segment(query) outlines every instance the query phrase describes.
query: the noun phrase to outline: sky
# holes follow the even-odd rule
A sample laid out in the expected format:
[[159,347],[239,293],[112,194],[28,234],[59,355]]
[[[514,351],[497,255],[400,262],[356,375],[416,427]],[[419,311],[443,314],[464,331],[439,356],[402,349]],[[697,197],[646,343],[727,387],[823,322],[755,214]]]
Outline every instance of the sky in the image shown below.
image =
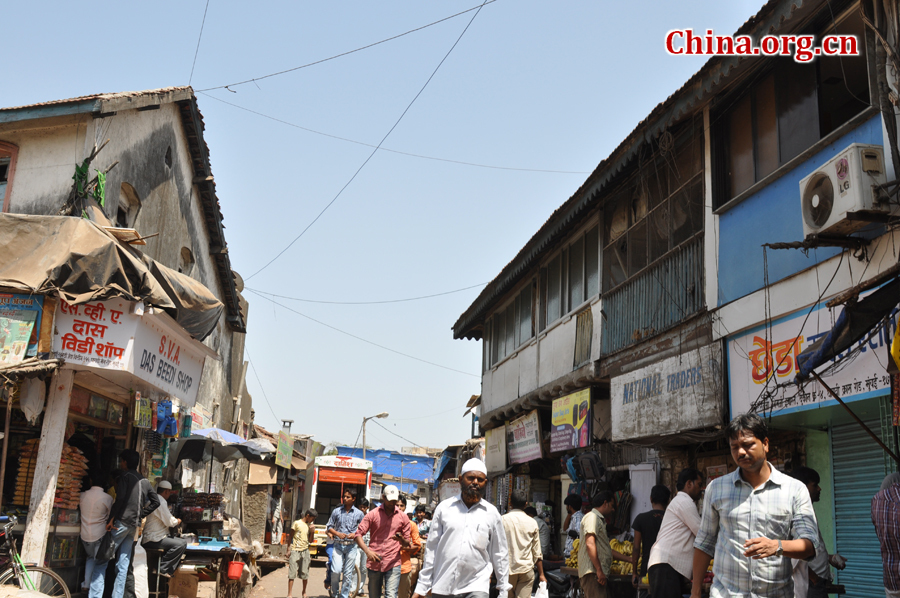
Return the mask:
[[367,423],[366,442],[372,448],[437,447],[462,443],[469,437],[470,420],[462,416],[469,397],[480,393],[481,342],[453,339],[451,325],[549,217],[654,107],[678,89],[705,61],[703,56],[668,56],[663,41],[668,30],[686,28],[729,35],[760,8],[763,0],[661,2],[490,0],[399,1],[285,2],[183,1],[74,3],[60,1],[10,3],[3,8],[7,49],[0,106],[15,106],[92,94],[193,85],[202,114],[233,267],[246,281],[248,381],[258,424],[277,431],[281,419],[294,419],[292,432],[310,434],[321,443],[359,444],[362,418],[387,411],[390,416]]

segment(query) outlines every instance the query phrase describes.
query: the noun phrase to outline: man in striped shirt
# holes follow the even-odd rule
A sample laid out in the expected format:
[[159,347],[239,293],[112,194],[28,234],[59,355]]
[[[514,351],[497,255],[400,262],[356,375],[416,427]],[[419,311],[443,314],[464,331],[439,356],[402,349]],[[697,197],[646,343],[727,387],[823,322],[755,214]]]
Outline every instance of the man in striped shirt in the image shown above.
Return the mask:
[[881,547],[883,563],[883,578],[887,598],[900,598],[900,474],[894,473],[886,477],[879,492],[872,499],[871,515]]
[[716,479],[706,489],[701,524],[694,546],[692,598],[700,598],[702,582],[711,559],[715,555],[714,576],[709,598],[793,598],[791,558],[809,560],[819,551],[817,524],[808,490],[802,483],[778,471],[767,460],[769,445],[767,423],[754,412],[735,417],[726,429],[733,459],[738,467],[736,471]]

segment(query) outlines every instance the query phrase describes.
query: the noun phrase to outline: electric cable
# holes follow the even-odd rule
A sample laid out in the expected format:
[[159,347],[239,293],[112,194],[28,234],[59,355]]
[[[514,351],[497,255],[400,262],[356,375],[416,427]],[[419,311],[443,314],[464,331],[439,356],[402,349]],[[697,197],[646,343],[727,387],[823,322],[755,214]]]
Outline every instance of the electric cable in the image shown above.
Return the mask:
[[209,0],[207,0],[201,25],[200,33],[198,37],[197,45],[195,51],[195,55],[192,63],[192,67],[188,85],[190,85],[192,80],[201,41],[209,4]]
[[433,22],[405,32],[359,48],[341,53],[330,57],[281,71],[230,84],[207,88],[202,89],[197,91],[209,91],[219,89],[227,89],[233,92],[230,88],[265,79],[295,71],[346,56],[397,39],[456,17],[474,10],[480,11],[482,7],[498,0],[485,0],[480,6],[473,7]]
[[331,301],[307,299],[292,297],[271,293],[248,287],[245,288],[256,293],[278,298],[310,303],[340,305],[368,305],[385,304],[407,302],[447,295],[452,294],[479,287],[484,286],[489,283],[481,283],[476,285],[450,291],[428,295],[408,298],[388,300],[372,301],[358,301],[354,302],[344,301]]
[[426,88],[446,60],[461,40],[482,8],[490,0],[484,0],[458,37],[421,88],[404,110],[394,124],[362,164],[337,194],[301,232],[297,237],[261,268],[245,279],[246,282],[264,270],[282,255],[313,226],[340,196],[343,192],[353,181],[378,151],[390,135],[400,123],[409,110]]
[[335,327],[300,312],[273,300],[266,296],[250,290],[256,295],[280,307],[323,326],[330,329],[355,339],[390,352],[430,365],[447,370],[473,377],[480,378],[479,375],[474,374],[439,364],[416,357],[379,344]]
[[262,384],[261,380],[249,354],[248,348],[245,345],[244,350],[247,356],[248,361],[253,371],[262,392],[265,400],[277,422],[280,422],[281,420],[276,413],[269,400]]
[[424,448],[422,449],[428,448],[417,444],[410,440],[390,430],[378,422],[373,420],[373,424],[374,423],[383,429],[387,432],[405,441],[418,448]]
[[[590,171],[573,171],[502,166],[477,163],[406,152],[382,147],[381,151],[422,159],[474,167],[499,170],[559,174],[576,174],[581,175],[590,174]],[[371,148],[378,147],[372,144],[315,130],[256,111],[222,99],[202,91],[196,92],[209,98],[230,106],[273,121],[314,134]]]

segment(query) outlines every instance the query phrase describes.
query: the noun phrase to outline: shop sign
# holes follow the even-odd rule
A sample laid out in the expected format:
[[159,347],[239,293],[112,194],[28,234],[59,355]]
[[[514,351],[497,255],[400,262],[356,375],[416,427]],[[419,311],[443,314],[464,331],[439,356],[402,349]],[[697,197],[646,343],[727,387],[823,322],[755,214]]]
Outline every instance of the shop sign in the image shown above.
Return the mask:
[[542,457],[540,428],[537,410],[533,411],[507,424],[507,450],[510,464],[525,463]]
[[[768,329],[762,325],[728,339],[729,381],[731,413],[735,415],[751,411],[772,415],[783,414],[837,404],[828,392],[817,381],[810,379],[801,387],[796,385],[776,386],[794,380],[799,370],[796,360],[800,353],[829,332],[839,317],[840,309],[830,310],[821,302],[811,311],[807,308],[774,321]],[[845,403],[891,394],[891,378],[887,372],[888,350],[897,325],[894,316],[888,318],[889,323],[868,340],[864,339],[853,346],[855,356],[842,362],[840,367],[823,371],[822,379]],[[843,354],[835,359],[841,361]]]
[[205,358],[211,351],[200,343],[192,339],[174,323],[166,322],[167,316],[146,311],[142,317],[131,312],[131,303],[123,300],[98,301],[80,305],[72,305],[61,299],[56,312],[53,342],[53,356],[62,359],[76,368],[80,367],[127,371],[165,393],[178,398],[187,406],[193,405],[196,401]]
[[612,441],[619,441],[661,435],[670,435],[684,430],[721,425],[724,419],[722,359],[722,348],[720,343],[713,343],[661,361],[644,368],[611,379],[611,405]]
[[504,426],[488,430],[485,435],[485,442],[486,446],[485,457],[485,462],[486,468],[489,473],[505,471],[507,465],[507,447],[506,426]]
[[331,455],[327,456],[320,456],[315,458],[314,463],[316,467],[332,467],[372,470],[372,461],[347,456]]
[[292,441],[289,435],[283,431],[279,431],[276,452],[275,462],[277,466],[285,468],[290,468],[293,451]]
[[590,426],[591,422],[590,411],[591,389],[585,389],[557,399],[552,402],[551,429],[551,452],[556,453],[589,446],[591,442]]
[[440,500],[442,501],[460,494],[461,490],[459,481],[445,481],[440,484],[439,491]]
[[37,350],[37,342],[43,305],[43,296],[36,295],[0,294],[0,364],[11,365],[18,364],[26,358],[34,356]]

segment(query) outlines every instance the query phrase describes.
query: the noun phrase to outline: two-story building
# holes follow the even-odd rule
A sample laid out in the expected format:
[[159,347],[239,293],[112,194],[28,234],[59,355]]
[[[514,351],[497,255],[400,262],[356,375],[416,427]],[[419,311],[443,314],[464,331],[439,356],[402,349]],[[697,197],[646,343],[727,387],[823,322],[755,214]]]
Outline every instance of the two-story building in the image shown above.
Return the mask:
[[[647,508],[649,488],[656,483],[671,485],[680,469],[692,464],[712,478],[734,469],[720,429],[732,416],[751,410],[767,414],[773,427],[771,461],[786,471],[804,462],[822,475],[823,498],[816,508],[828,548],[852,557],[839,578],[852,596],[881,591],[878,544],[865,509],[884,475],[897,466],[830,395],[814,383],[787,386],[797,375],[796,355],[830,330],[841,311],[824,303],[864,281],[885,282],[899,258],[893,222],[898,165],[895,79],[886,65],[896,54],[896,38],[883,11],[896,15],[897,3],[771,0],[733,35],[709,40],[725,49],[745,35],[756,48],[764,37],[810,35],[821,48],[826,35],[841,35],[852,51],[838,56],[812,50],[810,56],[716,55],[640,123],[529,240],[453,325],[454,338],[483,340],[480,427],[485,433],[492,497],[500,506],[518,478],[549,479],[563,495],[571,481],[582,479],[576,490],[586,495],[601,487],[630,491],[632,515]],[[896,414],[890,422],[891,392],[897,385],[886,372],[893,323],[859,345],[852,356],[822,374],[889,447],[897,447]],[[629,526],[630,518],[617,516],[616,527]],[[787,242],[792,249],[762,247]]]

